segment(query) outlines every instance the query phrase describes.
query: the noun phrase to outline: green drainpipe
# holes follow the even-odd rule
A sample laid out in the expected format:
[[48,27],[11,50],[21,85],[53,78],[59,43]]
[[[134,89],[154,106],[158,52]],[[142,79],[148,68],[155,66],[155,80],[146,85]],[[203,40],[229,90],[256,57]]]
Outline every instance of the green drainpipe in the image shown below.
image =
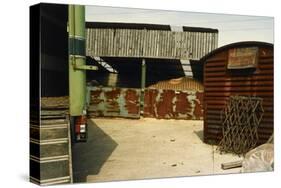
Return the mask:
[[70,116],[78,116],[82,115],[85,108],[86,100],[86,70],[77,68],[78,67],[84,67],[86,64],[85,47],[86,49],[85,42],[85,7],[81,5],[69,5],[68,14],[68,21],[69,43],[68,47],[69,49],[69,94]]

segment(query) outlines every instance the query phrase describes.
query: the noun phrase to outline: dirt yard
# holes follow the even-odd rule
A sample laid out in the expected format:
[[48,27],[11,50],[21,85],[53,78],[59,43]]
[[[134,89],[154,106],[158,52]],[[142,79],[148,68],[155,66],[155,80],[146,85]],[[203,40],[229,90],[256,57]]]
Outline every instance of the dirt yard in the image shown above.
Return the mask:
[[238,156],[230,154],[220,155],[215,146],[204,144],[202,140],[203,134],[203,121],[179,120],[160,120],[148,118],[144,118],[136,120],[128,119],[99,118],[93,119],[89,122],[88,133],[88,141],[85,143],[77,143],[72,147],[73,157],[74,182],[94,182],[118,180],[125,180],[155,178],[167,177],[186,176],[217,174],[236,173],[241,172],[239,168],[228,170],[221,170],[221,163],[239,160]]

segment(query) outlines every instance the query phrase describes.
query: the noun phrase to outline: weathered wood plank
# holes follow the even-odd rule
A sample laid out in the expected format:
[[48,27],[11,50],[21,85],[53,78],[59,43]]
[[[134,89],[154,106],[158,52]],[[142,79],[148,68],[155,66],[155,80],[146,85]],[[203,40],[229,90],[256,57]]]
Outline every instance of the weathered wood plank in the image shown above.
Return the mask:
[[224,163],[221,164],[221,168],[224,170],[228,170],[229,169],[242,167],[242,160],[237,161]]

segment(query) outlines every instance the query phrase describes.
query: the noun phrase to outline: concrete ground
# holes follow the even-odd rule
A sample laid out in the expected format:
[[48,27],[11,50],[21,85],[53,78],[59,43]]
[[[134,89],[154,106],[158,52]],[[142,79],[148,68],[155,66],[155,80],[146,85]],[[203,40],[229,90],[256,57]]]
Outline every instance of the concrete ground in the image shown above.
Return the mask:
[[98,118],[100,119],[93,119],[89,122],[88,139],[87,143],[78,143],[74,145],[72,149],[73,154],[74,182],[94,182],[118,180],[127,180],[153,178],[187,176],[215,174],[237,173],[240,172],[240,168],[225,170],[221,170],[221,163],[235,161],[241,159],[238,156],[230,154],[221,154],[217,151],[215,146],[204,144],[202,140],[203,134],[203,121],[181,120],[160,120],[149,118],[144,118],[136,120],[130,119]]

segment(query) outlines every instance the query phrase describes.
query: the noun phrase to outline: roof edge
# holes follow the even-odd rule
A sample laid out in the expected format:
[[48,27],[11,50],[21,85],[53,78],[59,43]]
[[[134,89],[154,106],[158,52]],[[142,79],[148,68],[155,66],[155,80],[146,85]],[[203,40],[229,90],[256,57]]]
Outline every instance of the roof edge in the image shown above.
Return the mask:
[[200,62],[204,61],[214,55],[226,49],[241,47],[256,46],[261,46],[273,48],[274,46],[274,44],[265,42],[257,41],[243,41],[241,42],[231,43],[220,47],[212,51],[204,56],[199,60]]
[[[139,23],[121,22],[96,22],[86,21],[86,28],[107,28],[126,29],[138,29],[157,30],[167,30],[171,31],[171,26],[173,26],[174,25],[162,24],[143,23]],[[200,27],[196,27],[184,26],[185,25],[181,26],[183,29],[183,31],[196,32],[201,32],[218,33],[218,29],[208,28]]]

